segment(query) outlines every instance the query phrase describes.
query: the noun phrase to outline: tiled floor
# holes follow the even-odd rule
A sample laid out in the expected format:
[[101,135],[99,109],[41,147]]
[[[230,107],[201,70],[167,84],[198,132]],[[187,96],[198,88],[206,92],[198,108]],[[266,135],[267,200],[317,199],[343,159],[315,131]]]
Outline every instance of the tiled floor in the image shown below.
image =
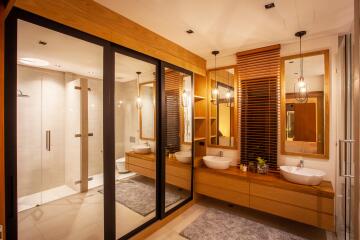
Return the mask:
[[[18,214],[18,226],[19,240],[86,240],[97,240],[103,239],[103,194],[98,192],[99,187],[90,190],[86,193],[79,193],[57,200],[23,211]],[[116,203],[116,225],[118,238],[146,222],[154,217],[155,213],[150,214],[145,217],[133,211],[121,204]],[[124,175],[120,175],[117,179],[129,177],[134,174],[130,174]]]
[[18,211],[20,212],[34,207],[37,205],[46,203],[59,199],[72,195],[76,193],[76,191],[69,187],[65,185],[63,185],[58,187],[52,188],[42,192],[36,193],[30,195],[24,196],[18,199]]
[[307,225],[288,220],[268,214],[237,206],[230,205],[224,202],[204,197],[199,202],[188,209],[183,213],[147,238],[146,240],[187,240],[180,235],[180,232],[184,229],[209,208],[215,208],[236,214],[245,218],[262,223],[269,226],[283,230],[311,240],[336,240],[335,235]]
[[[95,188],[86,193],[77,194],[30,209],[23,211],[19,214],[19,240],[35,239],[38,240],[92,240],[103,239],[103,195],[98,192],[99,188]],[[313,227],[245,208],[230,205],[220,201],[204,197],[203,199],[146,239],[149,240],[174,240],[185,239],[178,234],[210,207],[224,210],[261,223],[313,240],[335,240],[336,238],[331,234]],[[154,213],[144,217],[116,202],[116,216],[117,238],[154,217]]]

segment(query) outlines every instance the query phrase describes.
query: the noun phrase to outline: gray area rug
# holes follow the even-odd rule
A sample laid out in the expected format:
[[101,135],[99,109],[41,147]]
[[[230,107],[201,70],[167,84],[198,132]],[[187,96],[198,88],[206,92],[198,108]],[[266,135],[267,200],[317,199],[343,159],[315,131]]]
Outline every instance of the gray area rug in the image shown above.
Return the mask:
[[[119,181],[116,185],[116,201],[124,205],[128,208],[138,213],[143,216],[145,216],[155,211],[156,205],[156,193],[155,180],[144,176],[136,175]],[[171,185],[166,185],[165,198],[165,206],[167,207],[181,200],[186,199],[190,194],[185,190],[180,189]],[[103,190],[99,190],[99,192],[103,193]]]
[[210,208],[181,232],[180,235],[188,239],[193,240],[262,240],[309,240],[280,230],[244,218],[239,216],[222,211]]

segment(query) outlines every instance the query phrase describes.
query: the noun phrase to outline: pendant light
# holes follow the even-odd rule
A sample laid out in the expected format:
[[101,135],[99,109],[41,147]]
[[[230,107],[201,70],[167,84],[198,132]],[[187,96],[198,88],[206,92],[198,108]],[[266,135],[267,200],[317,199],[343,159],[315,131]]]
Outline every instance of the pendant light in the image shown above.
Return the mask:
[[139,70],[137,73],[136,71],[137,77],[137,91],[136,106],[139,111],[142,107],[142,101],[140,95],[140,76],[141,72]]
[[295,36],[300,38],[299,39],[300,53],[299,52],[300,62],[300,75],[297,81],[294,85],[294,90],[295,96],[297,101],[302,103],[306,103],[308,99],[308,88],[306,83],[304,79],[303,68],[303,64],[302,45],[302,38],[306,33],[306,31],[300,31],[295,33]]
[[217,100],[218,98],[219,92],[217,84],[217,76],[216,61],[216,57],[219,53],[219,51],[215,51],[217,50],[213,51],[212,52],[213,56],[214,54],[215,64],[215,86],[212,88],[211,93],[211,102],[216,105],[217,104]]
[[227,89],[226,95],[225,95],[227,103],[227,107],[231,107],[231,95],[230,84],[229,77],[230,73],[227,71],[228,88]]

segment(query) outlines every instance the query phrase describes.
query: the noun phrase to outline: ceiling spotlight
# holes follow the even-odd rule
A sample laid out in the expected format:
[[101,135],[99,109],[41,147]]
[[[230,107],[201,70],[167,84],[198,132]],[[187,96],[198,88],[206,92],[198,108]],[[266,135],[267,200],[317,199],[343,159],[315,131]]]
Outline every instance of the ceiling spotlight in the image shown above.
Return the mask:
[[47,45],[47,42],[43,41],[40,40],[38,43],[38,44],[46,46],[44,45]]
[[195,33],[194,32],[192,29],[188,29],[187,31],[186,29],[186,33],[191,34]]
[[275,7],[275,6],[274,2],[270,3],[269,3],[264,6],[265,8],[266,9],[270,9]]
[[41,59],[33,58],[20,58],[19,62],[23,64],[28,65],[39,67],[48,66],[49,64],[49,62]]

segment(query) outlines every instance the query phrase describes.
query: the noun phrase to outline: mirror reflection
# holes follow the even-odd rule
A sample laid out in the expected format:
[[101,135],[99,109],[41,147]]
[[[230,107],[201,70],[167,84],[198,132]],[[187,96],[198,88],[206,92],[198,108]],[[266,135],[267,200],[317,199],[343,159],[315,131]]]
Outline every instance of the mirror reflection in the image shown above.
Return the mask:
[[131,231],[154,218],[156,214],[156,144],[154,132],[155,119],[154,114],[154,101],[156,93],[155,89],[156,71],[156,65],[116,52],[115,57],[115,151],[116,160],[114,159],[116,167],[115,192],[116,208],[116,238],[118,239]]
[[[283,80],[285,93],[285,99],[283,105],[285,111],[282,128],[284,132],[283,141],[283,149],[287,153],[312,154],[317,154],[321,155],[325,153],[325,115],[326,111],[325,106],[325,96],[327,77],[325,62],[325,54],[317,54],[303,57],[303,66],[301,67],[301,57],[286,59],[283,64],[284,70]],[[302,69],[303,73],[303,80],[299,81]],[[300,83],[305,86],[299,86]]]
[[166,133],[165,150],[165,183],[165,211],[168,211],[187,199],[191,196],[192,168],[192,110],[193,106],[192,89],[192,76],[170,68],[165,68],[165,81],[164,85],[165,89],[165,105],[166,119],[161,119],[167,124],[163,124]]
[[210,145],[218,146],[223,147],[236,148],[236,104],[234,100],[236,96],[234,89],[235,89],[235,70],[233,66],[228,68],[223,68],[209,71],[208,77],[209,85],[211,87],[209,95],[209,107],[210,111],[209,126],[209,139]]
[[140,83],[140,96],[142,103],[143,107],[140,110],[140,138],[144,140],[155,140],[155,121],[156,117],[155,112],[155,94],[156,88],[155,83],[156,82],[152,81],[150,82]]

